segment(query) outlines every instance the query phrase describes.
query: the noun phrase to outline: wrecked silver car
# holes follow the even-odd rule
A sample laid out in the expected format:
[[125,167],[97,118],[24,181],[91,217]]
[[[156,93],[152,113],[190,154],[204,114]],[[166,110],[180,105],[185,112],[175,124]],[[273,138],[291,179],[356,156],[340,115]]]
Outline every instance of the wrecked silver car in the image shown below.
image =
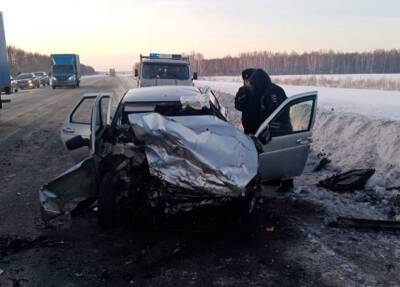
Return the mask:
[[[68,149],[76,151],[88,146],[90,156],[41,188],[39,195],[42,211],[45,219],[71,212],[84,202],[93,202],[97,200],[99,223],[104,226],[113,225],[120,201],[128,201],[131,209],[149,208],[167,214],[174,214],[203,206],[222,204],[236,199],[243,200],[250,212],[261,181],[290,178],[302,173],[308,154],[316,107],[317,94],[313,92],[292,97],[285,101],[262,125],[253,138],[246,135],[227,121],[225,111],[211,90],[177,86],[162,86],[128,90],[113,114],[112,94],[85,94],[65,121],[62,131],[62,137]],[[282,121],[290,117],[290,129]]]

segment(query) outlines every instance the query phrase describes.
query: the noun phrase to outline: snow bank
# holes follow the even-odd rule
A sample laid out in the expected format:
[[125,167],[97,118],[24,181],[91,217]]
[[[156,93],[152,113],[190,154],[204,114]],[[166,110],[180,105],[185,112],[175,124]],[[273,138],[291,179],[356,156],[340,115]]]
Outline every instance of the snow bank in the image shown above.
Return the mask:
[[343,170],[357,168],[374,168],[378,171],[369,182],[370,186],[400,186],[400,121],[373,119],[360,115],[319,110],[315,124],[313,136],[314,141],[313,146],[313,150],[318,153],[326,153],[327,157],[332,160],[333,164]]
[[[380,95],[375,95],[373,91],[363,91],[358,95],[359,90],[343,91],[339,89],[331,89],[323,88],[322,93],[318,87],[320,93],[319,102],[319,108],[314,128],[313,138],[314,142],[312,148],[315,153],[324,153],[340,171],[356,168],[375,168],[377,172],[369,182],[369,186],[400,186],[400,110],[398,104],[400,100],[400,95],[396,96],[391,92],[378,91]],[[241,84],[225,82],[212,82],[198,81],[196,85],[208,85],[219,92],[219,101],[228,109],[230,120],[237,126],[241,128],[240,113],[234,109],[233,96]],[[284,87],[289,95],[315,89],[317,87]],[[384,104],[369,98],[368,95],[383,99]],[[372,106],[363,103],[356,105],[358,101],[370,102]],[[347,111],[353,111],[358,113],[351,113]],[[367,115],[372,113],[373,117]]]

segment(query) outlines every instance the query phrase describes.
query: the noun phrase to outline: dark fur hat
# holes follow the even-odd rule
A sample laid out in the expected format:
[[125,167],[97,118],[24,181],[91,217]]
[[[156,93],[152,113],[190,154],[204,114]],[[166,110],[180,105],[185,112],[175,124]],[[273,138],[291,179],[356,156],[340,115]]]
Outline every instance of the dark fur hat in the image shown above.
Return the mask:
[[250,80],[250,83],[253,87],[256,92],[261,92],[271,85],[271,80],[268,74],[262,69],[256,69],[252,74],[249,80]]
[[242,71],[242,76],[243,80],[249,80],[251,76],[256,69],[250,68],[246,69]]

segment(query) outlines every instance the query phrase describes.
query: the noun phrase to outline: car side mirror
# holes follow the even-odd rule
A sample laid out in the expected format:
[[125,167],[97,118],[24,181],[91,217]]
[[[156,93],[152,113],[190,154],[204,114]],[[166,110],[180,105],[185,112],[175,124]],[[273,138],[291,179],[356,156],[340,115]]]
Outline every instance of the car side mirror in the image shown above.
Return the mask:
[[264,145],[265,145],[269,142],[270,142],[272,135],[271,137],[271,133],[269,128],[268,126],[257,136],[259,137],[257,137],[260,142]]
[[197,80],[198,79],[198,75],[197,72],[194,72],[193,75],[193,80]]
[[134,72],[134,76],[137,77],[138,77],[139,73],[138,74],[138,69],[135,69]]
[[68,150],[74,150],[80,148],[84,146],[89,146],[90,144],[90,143],[89,139],[86,139],[81,136],[82,135],[78,135],[66,141],[65,143]]

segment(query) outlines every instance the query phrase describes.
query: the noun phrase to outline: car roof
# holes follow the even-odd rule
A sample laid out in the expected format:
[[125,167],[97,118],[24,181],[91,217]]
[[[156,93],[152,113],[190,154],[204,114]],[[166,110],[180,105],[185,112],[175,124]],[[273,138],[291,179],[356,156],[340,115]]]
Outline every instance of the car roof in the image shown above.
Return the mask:
[[34,76],[34,73],[21,73],[17,75],[17,77],[21,75],[29,75]]
[[200,90],[196,87],[192,86],[155,86],[151,87],[146,87],[131,89],[126,93],[122,101],[122,102],[126,103],[133,102],[176,102],[180,101],[181,96],[197,96],[201,94]]

